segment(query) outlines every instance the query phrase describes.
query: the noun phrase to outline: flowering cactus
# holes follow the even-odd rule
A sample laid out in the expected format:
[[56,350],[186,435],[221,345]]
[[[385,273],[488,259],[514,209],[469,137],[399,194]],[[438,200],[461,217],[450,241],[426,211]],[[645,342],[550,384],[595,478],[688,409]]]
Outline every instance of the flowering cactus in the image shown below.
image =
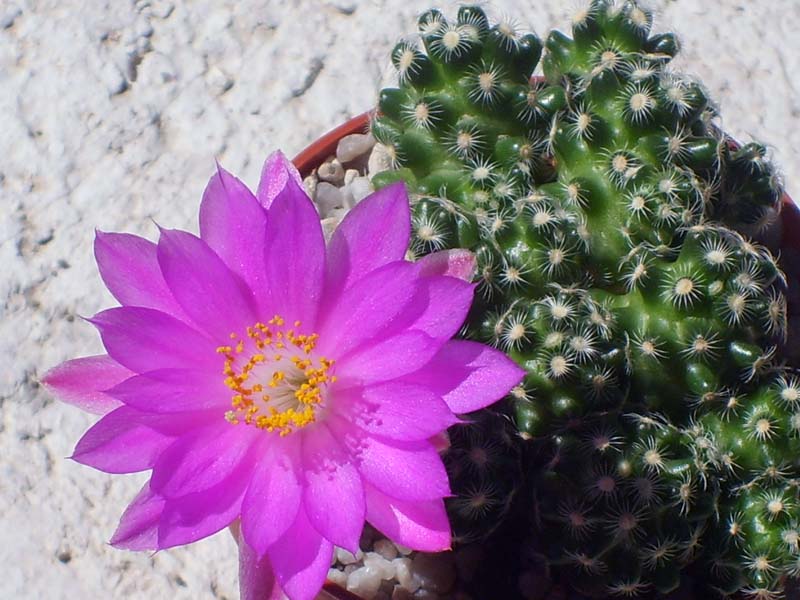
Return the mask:
[[78,442],[73,459],[108,473],[152,472],[150,478],[125,512],[111,543],[123,549],[158,550],[192,542],[240,522],[241,584],[244,599],[283,598],[309,600],[317,596],[329,569],[334,545],[356,552],[365,520],[394,540],[417,550],[436,551],[450,548],[451,534],[443,500],[451,491],[444,466],[432,440],[459,420],[454,414],[475,411],[503,396],[521,377],[522,371],[500,352],[474,342],[450,339],[460,328],[472,301],[474,286],[467,282],[475,263],[469,253],[443,253],[415,263],[404,260],[410,232],[409,204],[403,185],[390,186],[362,201],[341,223],[326,248],[318,216],[293,167],[278,153],[268,161],[256,196],[221,167],[208,184],[200,209],[200,237],[182,231],[161,229],[158,244],[127,234],[98,233],[94,249],[102,278],[122,306],[103,311],[90,320],[98,329],[108,355],[71,360],[48,372],[43,381],[63,399],[104,415]]
[[[480,7],[463,6],[452,21],[433,9],[419,19],[420,45],[404,40],[391,53],[400,85],[383,90],[372,130],[393,161],[393,169],[374,178],[380,186],[402,178],[410,185],[414,202],[412,252],[419,256],[445,248],[466,247],[477,253],[480,293],[463,334],[506,350],[528,373],[504,405],[513,412],[520,439],[528,441],[527,479],[540,509],[531,525],[552,565],[583,591],[602,597],[671,592],[695,566],[707,585],[726,595],[743,591],[756,598],[777,598],[786,576],[798,574],[798,456],[800,424],[798,381],[779,359],[787,328],[783,276],[769,251],[754,241],[776,219],[782,192],[779,179],[758,143],[737,148],[715,124],[716,111],[701,84],[668,68],[679,47],[674,34],[652,34],[652,14],[635,1],[594,0],[573,18],[572,37],[553,31],[544,43],[503,21],[492,25]],[[530,79],[542,53],[543,79]],[[454,491],[467,493],[468,481]]]

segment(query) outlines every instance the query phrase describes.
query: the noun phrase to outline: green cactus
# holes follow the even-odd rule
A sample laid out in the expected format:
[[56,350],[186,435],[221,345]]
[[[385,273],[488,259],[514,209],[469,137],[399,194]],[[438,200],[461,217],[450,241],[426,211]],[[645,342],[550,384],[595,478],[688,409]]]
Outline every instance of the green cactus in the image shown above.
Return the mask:
[[719,491],[701,461],[697,460],[687,434],[661,420],[641,415],[608,413],[559,436],[553,457],[544,469],[536,494],[541,516],[541,530],[545,538],[555,540],[547,550],[552,564],[561,568],[572,585],[586,594],[597,597],[620,596],[630,597],[653,592],[667,594],[677,589],[681,583],[682,570],[700,554],[708,520],[714,511]]
[[[646,591],[670,592],[680,584],[682,572],[703,566],[706,583],[725,595],[743,589],[756,598],[774,598],[787,575],[800,574],[798,484],[800,431],[800,399],[795,378],[781,366],[780,353],[786,330],[785,282],[771,253],[754,241],[776,217],[781,194],[780,181],[760,144],[737,147],[715,125],[716,110],[700,84],[668,68],[679,47],[673,34],[652,34],[652,15],[635,1],[594,0],[573,19],[572,37],[552,31],[544,46],[543,78],[530,80],[543,52],[540,40],[503,22],[492,25],[481,8],[464,5],[453,22],[434,9],[419,17],[420,45],[404,40],[391,52],[400,85],[382,90],[372,130],[392,158],[392,169],[373,178],[376,186],[403,179],[412,191],[414,231],[410,251],[415,257],[445,248],[472,248],[478,259],[479,293],[463,334],[502,348],[528,372],[506,401],[525,449],[527,481],[541,510],[531,526],[551,543],[544,553],[584,591],[597,595],[635,596]],[[527,511],[494,511],[483,523],[465,522],[454,500],[450,509],[459,537],[474,538]],[[510,465],[492,473],[511,497],[519,479]],[[483,474],[470,483],[459,469],[453,479],[463,491],[488,484]],[[597,481],[614,484],[613,493],[602,494]]]
[[450,444],[443,456],[451,484],[452,496],[445,501],[452,523],[454,544],[464,544],[482,542],[491,536],[503,522],[511,507],[521,479],[521,453],[513,438],[513,426],[507,416],[491,411],[481,411],[466,422],[452,427],[449,432]]

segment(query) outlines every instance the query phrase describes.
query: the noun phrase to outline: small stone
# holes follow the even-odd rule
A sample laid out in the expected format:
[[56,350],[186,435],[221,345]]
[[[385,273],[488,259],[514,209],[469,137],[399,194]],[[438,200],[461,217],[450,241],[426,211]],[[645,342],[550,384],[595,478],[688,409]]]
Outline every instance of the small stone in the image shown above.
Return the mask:
[[337,186],[342,184],[344,180],[344,170],[340,162],[335,158],[325,162],[318,168],[317,173],[320,180],[324,181]]
[[348,578],[344,571],[338,569],[332,568],[328,572],[327,579],[343,588],[346,587]]
[[412,568],[412,561],[408,558],[399,558],[392,561],[395,568],[396,578],[401,587],[411,593],[412,593],[421,587],[421,581],[413,575]]
[[356,179],[361,174],[355,169],[349,169],[345,171],[344,184],[346,186]]
[[327,182],[321,181],[317,185],[315,195],[315,202],[319,209],[320,217],[325,218],[331,216],[332,210],[343,208],[345,204],[342,192],[339,188]]
[[318,183],[318,178],[313,174],[306,177],[303,181],[303,186],[306,192],[311,198],[315,198],[316,191]]
[[375,552],[368,552],[364,558],[364,565],[372,568],[380,574],[381,579],[388,580],[395,577],[395,567],[393,563]]
[[387,539],[380,539],[375,542],[373,549],[384,558],[388,560],[394,560],[399,555],[396,546],[392,542]]
[[363,558],[363,553],[360,549],[356,555],[351,554],[350,552],[342,548],[336,548],[336,554],[338,562],[344,565],[351,565],[360,562]]
[[347,187],[348,194],[352,200],[350,207],[354,206],[367,196],[371,194],[373,190],[369,178],[365,177],[356,177]]
[[399,544],[395,544],[397,549],[400,554],[406,556],[410,555],[413,551],[412,549]]
[[328,242],[332,236],[341,219],[329,217],[321,220],[321,224],[325,241]]
[[336,156],[339,161],[344,164],[351,162],[360,157],[367,154],[371,150],[375,143],[374,137],[370,134],[351,134],[341,139],[337,145]]
[[412,570],[415,576],[419,578],[424,589],[439,593],[445,593],[451,590],[455,582],[456,576],[453,553],[452,552],[436,553],[419,553],[415,555],[412,565]]
[[370,567],[364,566],[352,572],[347,579],[347,590],[367,600],[371,600],[377,592],[380,587],[381,579],[377,571]]
[[368,161],[368,174],[370,178],[379,173],[390,169],[392,162],[390,155],[385,146],[379,143],[376,143],[371,152]]
[[348,577],[355,571],[360,568],[359,565],[355,564],[350,564],[344,567],[344,572]]

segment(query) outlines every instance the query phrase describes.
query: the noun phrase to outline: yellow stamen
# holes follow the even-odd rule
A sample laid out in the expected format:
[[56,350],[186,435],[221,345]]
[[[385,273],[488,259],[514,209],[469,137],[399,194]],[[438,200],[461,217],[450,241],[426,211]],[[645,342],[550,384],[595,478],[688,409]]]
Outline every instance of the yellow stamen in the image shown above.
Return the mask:
[[[233,393],[231,400],[232,410],[225,412],[225,420],[235,425],[242,423],[284,436],[315,421],[317,416],[315,409],[323,403],[323,390],[325,385],[336,381],[336,377],[329,373],[335,361],[322,357],[316,358],[311,355],[320,335],[299,333],[301,321],[294,321],[293,329],[283,330],[286,320],[278,314],[266,323],[258,322],[246,329],[246,338],[242,339],[235,333],[230,333],[230,339],[235,341],[235,346],[220,346],[215,350],[225,358],[223,369],[224,383]],[[284,354],[278,353],[269,357],[261,351],[268,346],[279,349],[299,350],[301,354],[287,357],[292,366],[285,368]],[[262,364],[272,363],[276,366],[264,380]],[[248,387],[244,384],[251,378],[263,380]],[[276,391],[271,394],[262,393],[266,387]],[[253,353],[245,360],[249,345]]]

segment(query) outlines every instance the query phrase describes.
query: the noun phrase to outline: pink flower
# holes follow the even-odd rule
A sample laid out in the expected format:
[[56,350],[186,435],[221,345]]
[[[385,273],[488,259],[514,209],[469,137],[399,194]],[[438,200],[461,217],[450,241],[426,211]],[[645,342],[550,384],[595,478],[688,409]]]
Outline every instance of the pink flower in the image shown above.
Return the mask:
[[73,459],[108,473],[152,471],[150,479],[125,512],[111,544],[133,550],[161,549],[193,542],[240,521],[241,583],[244,598],[280,597],[282,591],[294,600],[313,599],[325,580],[334,544],[355,552],[365,520],[397,542],[419,550],[438,551],[450,546],[450,530],[442,499],[450,493],[445,468],[431,440],[458,420],[455,414],[474,411],[502,397],[524,374],[503,354],[473,342],[451,340],[467,315],[475,287],[466,281],[475,267],[470,254],[459,251],[431,256],[415,264],[404,260],[411,220],[404,187],[393,185],[371,195],[349,213],[326,246],[316,211],[301,186],[297,172],[279,153],[267,160],[256,196],[221,167],[206,187],[200,210],[200,237],[182,231],[161,229],[158,244],[129,234],[97,233],[95,252],[102,279],[121,305],[93,316],[108,355],[70,360],[49,372],[44,380],[63,400],[104,416],[78,442]]

